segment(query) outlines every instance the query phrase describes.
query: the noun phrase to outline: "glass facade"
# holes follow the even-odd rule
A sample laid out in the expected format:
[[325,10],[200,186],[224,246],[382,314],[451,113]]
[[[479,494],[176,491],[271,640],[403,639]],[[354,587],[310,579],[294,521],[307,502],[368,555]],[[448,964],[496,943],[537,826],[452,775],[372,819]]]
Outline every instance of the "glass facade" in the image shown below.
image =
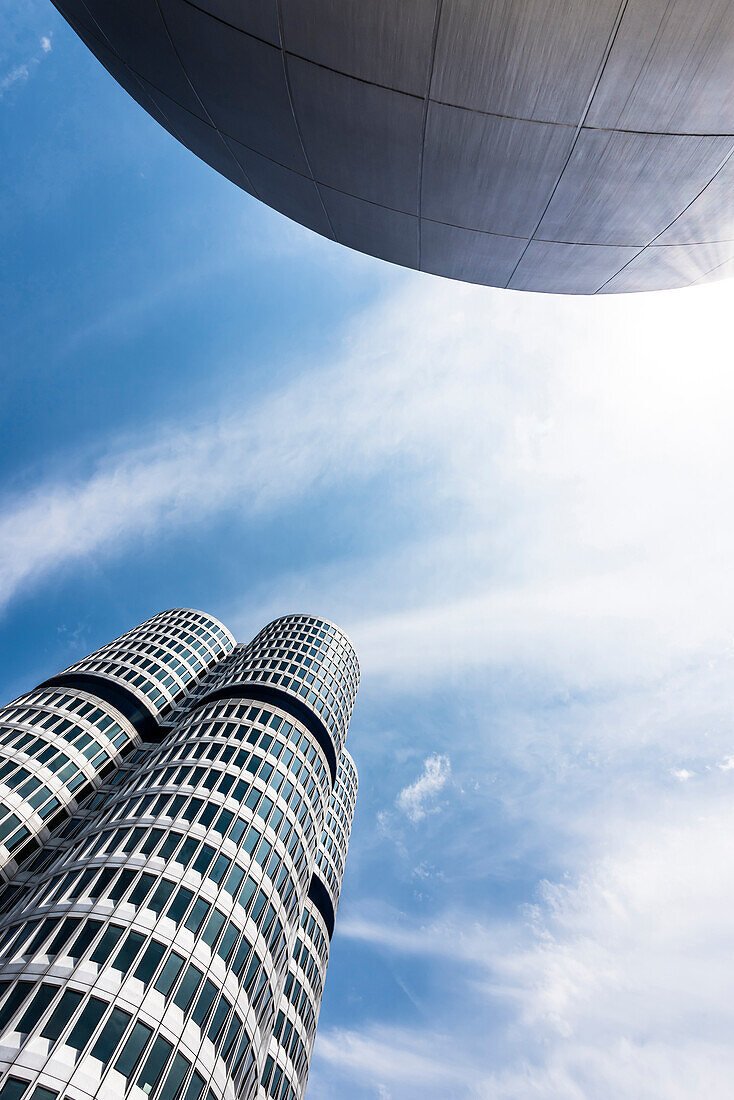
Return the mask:
[[162,612],[0,710],[0,881],[7,881],[27,857],[119,763],[123,755],[144,740],[161,736],[160,720],[211,667],[233,649],[235,639],[214,618],[185,608]]
[[344,749],[340,760],[336,783],[330,797],[308,898],[302,912],[300,926],[291,955],[287,979],[278,1006],[276,1021],[258,1091],[258,1100],[265,1100],[269,1097],[290,1100],[304,1096],[315,1037],[329,954],[329,944],[340,893],[357,794],[357,774],[353,759]]
[[[191,668],[190,687],[160,709],[159,738],[144,741],[126,718],[126,757],[118,757],[30,860],[14,871],[0,898],[0,1100],[6,1086],[35,1099],[34,1087],[69,1100],[119,1096],[213,1100],[262,1095],[287,1100],[304,1095],[356,793],[356,770],[343,747],[360,673],[350,641],[330,623],[301,615],[272,622],[247,646],[235,646],[225,631],[209,664]],[[86,675],[140,662],[121,658],[123,638],[72,668]],[[154,650],[168,651],[173,620],[164,619],[167,642],[157,642],[147,629],[136,635],[137,655],[143,635],[156,669],[145,668],[150,685],[165,663]],[[38,692],[83,697],[82,689],[52,685]]]

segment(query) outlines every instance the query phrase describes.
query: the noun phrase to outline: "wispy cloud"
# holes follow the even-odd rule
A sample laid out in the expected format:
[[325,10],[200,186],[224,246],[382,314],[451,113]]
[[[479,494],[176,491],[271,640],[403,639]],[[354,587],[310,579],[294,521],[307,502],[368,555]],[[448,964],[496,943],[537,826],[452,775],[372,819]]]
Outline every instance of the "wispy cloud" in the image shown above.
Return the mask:
[[[351,339],[342,359],[330,367],[314,371],[237,414],[211,412],[209,418],[194,425],[157,425],[157,443],[133,447],[107,455],[90,475],[78,480],[52,480],[15,499],[6,500],[0,525],[0,601],[4,601],[44,572],[91,553],[122,549],[140,537],[198,523],[221,510],[235,505],[244,520],[291,504],[310,494],[349,481],[357,483],[396,462],[431,468],[442,458],[427,455],[425,445],[438,429],[446,405],[466,402],[451,379],[445,354],[435,364],[419,358],[395,371],[395,359],[369,345],[361,333]],[[382,315],[386,345],[399,319],[400,302],[391,303]],[[414,405],[409,396],[425,379],[431,395]]]
[[446,786],[451,774],[450,760],[448,756],[440,754],[433,754],[425,759],[422,773],[414,782],[401,790],[396,799],[396,805],[414,825],[425,818],[428,813],[435,812],[436,808],[434,802],[436,795]]
[[[734,542],[729,471],[734,461],[734,440],[729,429],[734,410],[734,382],[725,367],[727,335],[721,321],[731,303],[731,284],[684,295],[647,296],[639,302],[582,303],[532,302],[449,287],[423,286],[421,296],[402,299],[406,327],[391,325],[389,348],[377,337],[373,370],[389,362],[392,375],[401,376],[410,361],[422,364],[413,388],[405,391],[420,431],[394,449],[393,463],[418,459],[431,473],[413,486],[414,495],[430,508],[431,521],[413,542],[366,560],[349,560],[277,580],[277,599],[288,599],[291,591],[329,608],[353,634],[366,675],[402,689],[488,668],[526,671],[569,692],[650,682],[729,650],[734,594],[728,578]],[[379,309],[366,318],[375,333],[385,330]],[[448,359],[455,388],[436,381]],[[273,580],[257,615],[275,605]],[[386,425],[397,414],[385,398]]]
[[[245,523],[264,511],[284,511],[311,495],[381,477],[387,505],[400,510],[394,487],[410,472],[410,505],[419,506],[423,527],[417,540],[370,559],[345,561],[315,572],[270,579],[264,606],[231,616],[248,630],[254,618],[294,596],[315,601],[354,634],[366,674],[400,685],[480,668],[525,666],[572,689],[663,675],[692,655],[724,645],[734,613],[734,593],[721,583],[734,547],[727,471],[734,461],[734,384],[721,365],[730,287],[688,293],[689,312],[700,315],[700,325],[677,327],[675,296],[647,297],[644,304],[582,303],[593,324],[577,303],[524,299],[435,281],[408,281],[388,299],[354,320],[334,361],[235,414],[204,410],[199,423],[159,426],[161,442],[110,453],[85,479],[50,481],[6,504],[0,531],[0,600],[6,600],[46,571],[91,554],[121,551],[139,537],[192,525],[234,505]],[[697,388],[690,390],[690,364],[697,362]]]
[[45,55],[51,52],[52,44],[50,35],[44,35],[40,38],[39,45],[40,51],[11,66],[4,74],[0,75],[0,100],[3,95],[15,86],[28,80],[32,72],[38,65]]
[[[624,1095],[647,1100],[679,1100],[700,1094],[699,1081],[716,1100],[728,1097],[734,1064],[730,1038],[734,1018],[728,979],[734,965],[734,946],[729,917],[734,901],[734,875],[729,854],[734,818],[729,795],[711,788],[693,797],[682,794],[668,807],[653,806],[647,819],[617,821],[615,846],[603,844],[572,879],[542,885],[536,905],[522,910],[515,921],[494,926],[480,924],[469,912],[455,912],[430,925],[413,924],[407,917],[373,921],[344,914],[339,933],[388,952],[450,961],[456,1004],[464,1003],[466,1015],[457,1020],[453,1034],[473,1077],[468,1081],[458,1075],[452,1097],[514,1098],[562,1096],[608,1100]],[[403,1097],[444,1096],[441,1082],[455,1060],[438,1041],[432,1055],[446,1060],[429,1089],[419,1066],[403,1075],[401,1054],[421,1041],[417,1030],[374,1050],[373,1074],[387,1087],[403,1082]],[[353,1058],[376,1040],[371,1023],[348,1039]],[[340,1035],[335,1032],[320,1055],[336,1065]],[[487,1018],[495,1021],[492,1047],[479,1058]],[[426,1027],[439,1033],[445,1017],[436,1008]]]
[[446,1035],[426,1031],[422,1034],[409,1029],[373,1026],[366,1029],[336,1029],[318,1034],[314,1055],[316,1061],[325,1064],[339,1075],[373,1085],[380,1096],[389,1095],[394,1091],[401,1096],[452,1096],[481,1095],[481,1078],[477,1078],[477,1066],[466,1062],[455,1048],[451,1051],[451,1043]]

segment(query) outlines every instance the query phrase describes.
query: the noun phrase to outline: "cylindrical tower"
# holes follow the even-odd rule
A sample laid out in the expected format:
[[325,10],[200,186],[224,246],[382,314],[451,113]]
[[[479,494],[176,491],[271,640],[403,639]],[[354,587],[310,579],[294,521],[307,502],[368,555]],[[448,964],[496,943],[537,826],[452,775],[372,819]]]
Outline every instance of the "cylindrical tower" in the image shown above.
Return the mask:
[[185,608],[176,608],[161,612],[48,680],[43,686],[81,687],[99,698],[107,699],[134,722],[143,739],[160,740],[159,724],[165,714],[179,705],[198,682],[235,647],[235,638],[218,620],[199,611]]
[[[196,706],[201,699],[245,689],[255,698],[265,701],[278,700],[311,724],[328,758],[333,783],[355,700],[359,681],[359,666],[355,651],[346,635],[332,623],[304,615],[290,615],[275,620],[262,629],[249,644],[239,646],[193,689],[183,704],[184,712]],[[170,720],[175,722],[179,715],[173,714]]]
[[347,750],[342,750],[336,784],[331,796],[313,875],[289,966],[289,973],[278,1008],[275,1026],[259,1087],[258,1099],[301,1100],[305,1093],[325,982],[331,936],[342,883],[349,840],[355,810],[358,780],[354,762]]
[[[331,624],[305,616],[291,616],[271,624],[248,646],[239,647],[225,658],[159,743],[134,751],[56,845],[43,852],[7,898],[0,933],[0,1070],[74,1100],[148,1096],[157,1100],[249,1100],[257,1092],[304,912],[309,905],[309,890],[334,788],[333,756],[345,737],[359,675],[356,657],[347,638]],[[292,664],[294,687],[273,680]]]
[[142,740],[160,738],[159,720],[166,711],[180,702],[193,684],[234,647],[234,637],[212,617],[186,608],[161,612],[0,710],[0,882],[13,876],[18,866],[117,764],[124,753]]

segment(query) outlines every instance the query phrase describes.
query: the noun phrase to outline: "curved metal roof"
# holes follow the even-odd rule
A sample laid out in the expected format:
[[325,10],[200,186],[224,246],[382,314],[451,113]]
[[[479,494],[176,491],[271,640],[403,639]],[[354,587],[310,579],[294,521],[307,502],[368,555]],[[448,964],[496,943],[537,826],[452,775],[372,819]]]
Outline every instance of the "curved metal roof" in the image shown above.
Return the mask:
[[392,262],[459,279],[517,289],[571,293],[610,293],[682,286],[728,275],[734,268],[734,80],[734,4],[727,0],[369,0],[56,0],[55,4],[110,72],[164,127],[218,171],[269,205],[327,237]]

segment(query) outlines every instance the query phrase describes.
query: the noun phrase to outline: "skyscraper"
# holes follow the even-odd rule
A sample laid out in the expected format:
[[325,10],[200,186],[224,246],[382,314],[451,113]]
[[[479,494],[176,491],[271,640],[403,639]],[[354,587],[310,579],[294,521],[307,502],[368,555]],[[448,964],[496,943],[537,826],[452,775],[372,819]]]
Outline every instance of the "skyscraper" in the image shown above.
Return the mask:
[[[357,791],[356,769],[344,745],[360,675],[356,655],[346,635],[324,620],[298,615],[275,620],[248,645],[239,645],[214,618],[178,609],[155,617],[0,711],[2,764],[0,800],[20,824],[6,831],[5,888],[0,897],[0,1100],[88,1100],[107,1097],[198,1100],[293,1100],[304,1095]],[[44,815],[45,801],[32,801],[42,785],[57,803]],[[68,761],[50,772],[59,753]]]

